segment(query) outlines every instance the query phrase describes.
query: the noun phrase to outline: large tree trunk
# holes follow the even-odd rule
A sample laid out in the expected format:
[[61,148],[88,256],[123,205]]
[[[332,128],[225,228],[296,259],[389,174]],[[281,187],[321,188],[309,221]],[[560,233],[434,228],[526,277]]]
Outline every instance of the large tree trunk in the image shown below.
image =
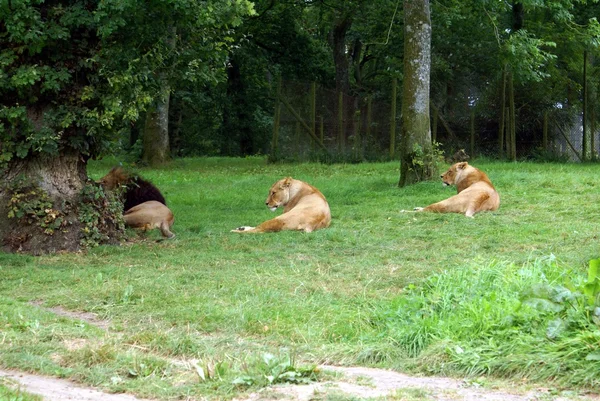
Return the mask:
[[[80,221],[81,202],[85,199],[83,192],[85,186],[89,185],[86,170],[86,162],[77,151],[65,152],[59,156],[40,155],[26,159],[14,159],[0,174],[0,248],[5,251],[39,254],[63,251],[77,251],[85,244],[86,230],[92,227]],[[97,240],[101,236],[108,242],[115,242],[123,231],[117,222],[119,217],[111,216],[104,216],[102,211],[100,218],[105,220],[100,223]]]
[[154,106],[147,112],[143,136],[143,145],[142,160],[152,166],[157,166],[163,164],[170,159],[169,133],[168,129],[169,121],[170,86],[165,79],[161,79],[162,83],[159,98]]
[[429,116],[430,74],[431,48],[431,27],[429,5],[429,0],[404,0],[404,72],[402,102],[402,133],[400,150],[401,154],[399,187],[431,178],[435,172],[435,165],[432,155],[431,134]]

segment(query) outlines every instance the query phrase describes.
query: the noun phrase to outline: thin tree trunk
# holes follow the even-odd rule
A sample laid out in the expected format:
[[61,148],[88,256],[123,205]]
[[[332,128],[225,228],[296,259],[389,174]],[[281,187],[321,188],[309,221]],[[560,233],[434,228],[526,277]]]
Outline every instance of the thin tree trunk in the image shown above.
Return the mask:
[[504,158],[505,154],[504,149],[504,138],[506,119],[505,107],[506,103],[506,83],[507,79],[506,74],[506,66],[504,66],[502,72],[501,86],[500,111],[500,117],[498,135],[498,144],[499,154],[500,158]]
[[432,149],[429,110],[430,80],[431,44],[431,26],[429,0],[404,0],[404,70],[402,104],[402,133],[400,150],[401,154],[399,187],[431,178],[435,172],[435,167],[431,157]]
[[509,72],[508,81],[508,91],[509,103],[510,125],[510,141],[511,145],[510,152],[510,158],[512,161],[516,161],[516,117],[515,108],[514,85],[513,76],[512,72]]
[[391,107],[390,126],[390,135],[389,156],[391,160],[395,154],[396,142],[396,123],[397,101],[397,80],[395,77],[392,81]]
[[548,111],[545,111],[543,117],[543,130],[542,147],[544,151],[548,151]]
[[272,139],[271,148],[271,157],[273,160],[277,160],[279,156],[278,147],[278,141],[280,124],[281,106],[280,100],[281,94],[281,76],[279,76],[277,85],[276,94],[275,107],[273,125]]

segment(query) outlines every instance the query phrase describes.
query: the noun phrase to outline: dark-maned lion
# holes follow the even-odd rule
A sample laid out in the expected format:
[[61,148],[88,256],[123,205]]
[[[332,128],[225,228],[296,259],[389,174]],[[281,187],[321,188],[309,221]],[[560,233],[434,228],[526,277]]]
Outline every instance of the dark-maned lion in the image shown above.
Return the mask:
[[120,167],[114,167],[102,178],[98,181],[106,190],[113,190],[121,186],[125,186],[124,197],[124,211],[128,210],[137,205],[149,201],[157,201],[166,205],[165,199],[157,187],[148,181],[135,174],[131,174]]
[[166,201],[158,188],[148,181],[136,175],[133,175],[125,171],[120,167],[116,167],[110,170],[111,171],[98,181],[106,190],[113,190],[120,187],[124,187],[123,197],[124,207],[123,217],[126,225],[133,228],[139,228],[145,230],[158,228],[164,237],[171,238],[175,236],[170,230],[174,220],[174,216],[172,212],[166,205]]
[[311,232],[315,230],[328,227],[331,220],[330,208],[323,194],[316,188],[302,181],[288,177],[278,181],[272,185],[266,200],[266,205],[273,211],[284,205],[284,213],[276,218],[266,221],[256,227],[243,226],[231,231],[241,233],[277,232],[284,230],[300,230],[306,232]]
[[500,200],[499,195],[486,174],[480,170],[470,165],[466,162],[460,162],[451,166],[448,171],[441,176],[444,185],[447,186],[456,184],[458,194],[440,202],[428,206],[424,208],[415,208],[416,211],[435,212],[448,213],[446,212],[463,213],[468,217],[473,217],[474,214],[483,211],[494,211],[498,209],[500,204]]

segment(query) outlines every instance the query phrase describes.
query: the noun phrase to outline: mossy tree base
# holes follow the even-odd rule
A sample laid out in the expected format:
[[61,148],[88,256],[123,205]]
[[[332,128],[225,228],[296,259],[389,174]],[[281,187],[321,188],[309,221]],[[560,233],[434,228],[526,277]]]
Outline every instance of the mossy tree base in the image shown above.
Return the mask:
[[12,161],[0,173],[2,185],[0,185],[0,248],[7,252],[21,252],[36,255],[58,252],[76,252],[88,245],[103,243],[118,243],[123,233],[122,217],[114,212],[118,210],[104,195],[102,189],[88,179],[86,171],[86,162],[78,153],[74,152],[53,157],[47,156]]

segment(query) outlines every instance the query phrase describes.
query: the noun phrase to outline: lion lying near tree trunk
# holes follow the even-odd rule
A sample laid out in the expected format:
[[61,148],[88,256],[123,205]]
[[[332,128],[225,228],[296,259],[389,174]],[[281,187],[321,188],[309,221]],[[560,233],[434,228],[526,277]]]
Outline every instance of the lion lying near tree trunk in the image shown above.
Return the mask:
[[130,227],[146,230],[158,228],[164,237],[171,238],[175,236],[170,230],[174,222],[174,216],[171,210],[166,206],[166,202],[160,191],[151,183],[136,175],[132,175],[125,171],[119,167],[115,167],[106,175],[97,182],[107,190],[113,190],[120,187],[124,187],[123,197],[124,205],[123,217],[126,225]]
[[231,232],[246,233],[275,232],[285,230],[298,230],[306,232],[311,232],[315,230],[328,227],[331,220],[330,208],[323,194],[316,188],[302,181],[288,177],[278,181],[272,185],[268,196],[266,200],[266,205],[273,211],[284,205],[284,213],[276,218],[266,221],[256,227],[241,226]]
[[447,186],[456,184],[458,194],[440,202],[428,206],[424,208],[415,208],[416,211],[448,213],[446,212],[463,213],[468,217],[473,217],[474,214],[483,211],[494,211],[498,209],[500,204],[500,200],[499,195],[486,174],[480,170],[470,165],[466,162],[460,162],[451,166],[448,171],[441,176],[444,185]]

